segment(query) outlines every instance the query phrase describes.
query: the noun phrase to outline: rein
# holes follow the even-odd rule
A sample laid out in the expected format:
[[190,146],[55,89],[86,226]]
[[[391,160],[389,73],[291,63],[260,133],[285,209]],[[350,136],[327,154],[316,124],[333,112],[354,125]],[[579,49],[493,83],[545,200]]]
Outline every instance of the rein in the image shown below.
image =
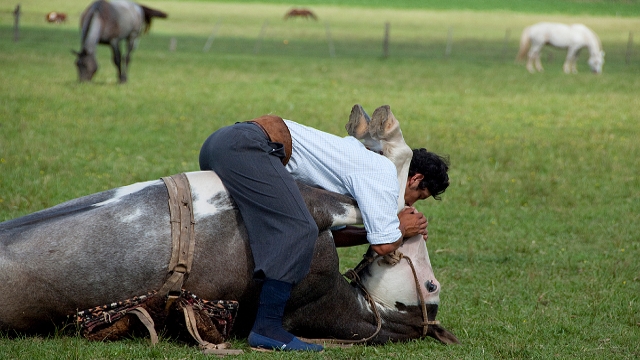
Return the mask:
[[[402,259],[406,260],[411,268],[417,293],[419,298],[423,319],[422,328],[423,326],[423,337],[427,334],[429,325],[439,324],[439,321],[429,321],[426,306],[426,302],[420,289],[420,285],[415,267],[411,258],[397,250],[385,256],[378,255],[367,257],[365,254],[365,258],[355,269],[347,271],[344,276],[357,284],[365,293],[367,298],[371,298],[364,286],[362,285],[358,274],[366,267],[378,259],[382,262],[393,266],[397,265]],[[378,329],[374,335],[375,336],[379,331],[379,326]],[[373,337],[372,336],[364,340],[366,341]],[[377,315],[379,324],[381,321]],[[355,278],[351,278],[352,275]]]
[[373,256],[363,255],[363,260],[353,269],[349,269],[342,275],[360,288],[371,307],[377,322],[377,327],[374,333],[368,337],[356,340],[338,339],[305,339],[301,338],[301,340],[309,342],[317,343],[354,344],[365,343],[378,335],[382,325],[382,320],[375,301],[362,283],[359,273],[376,260],[394,266],[404,259],[407,261],[411,268],[420,303],[423,318],[422,327],[422,337],[427,335],[429,325],[435,325],[440,323],[437,320],[429,321],[424,297],[420,289],[420,285],[415,267],[411,258],[397,250],[385,256],[377,255]]

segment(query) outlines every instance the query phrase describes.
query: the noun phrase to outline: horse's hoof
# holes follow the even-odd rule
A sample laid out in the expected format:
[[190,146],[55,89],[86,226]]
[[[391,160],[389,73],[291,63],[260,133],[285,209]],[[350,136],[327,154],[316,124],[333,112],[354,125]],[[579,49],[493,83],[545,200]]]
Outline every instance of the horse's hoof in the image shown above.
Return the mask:
[[371,120],[369,116],[364,110],[360,104],[355,104],[352,108],[348,123],[344,126],[348,134],[358,139],[362,139],[369,135],[369,124]]
[[369,133],[373,139],[389,140],[400,132],[400,128],[399,123],[391,111],[389,105],[384,105],[377,108],[373,113],[369,127]]

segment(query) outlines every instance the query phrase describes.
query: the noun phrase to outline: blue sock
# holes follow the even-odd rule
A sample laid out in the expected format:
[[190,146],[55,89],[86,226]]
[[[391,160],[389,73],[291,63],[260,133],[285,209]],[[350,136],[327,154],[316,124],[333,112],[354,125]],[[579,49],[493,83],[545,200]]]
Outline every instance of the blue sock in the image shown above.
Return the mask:
[[292,341],[294,336],[283,328],[282,324],[285,306],[290,296],[291,290],[293,285],[282,281],[267,279],[263,284],[259,302],[258,312],[252,330],[255,333],[284,343],[288,343]]

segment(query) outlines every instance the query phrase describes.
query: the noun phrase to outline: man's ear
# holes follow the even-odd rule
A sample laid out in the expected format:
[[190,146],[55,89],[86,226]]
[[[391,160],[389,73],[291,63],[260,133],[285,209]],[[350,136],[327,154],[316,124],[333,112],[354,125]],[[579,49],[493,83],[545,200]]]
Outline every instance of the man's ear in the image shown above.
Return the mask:
[[423,174],[417,173],[415,174],[409,178],[409,185],[412,185],[417,186],[424,178],[424,176],[422,175]]

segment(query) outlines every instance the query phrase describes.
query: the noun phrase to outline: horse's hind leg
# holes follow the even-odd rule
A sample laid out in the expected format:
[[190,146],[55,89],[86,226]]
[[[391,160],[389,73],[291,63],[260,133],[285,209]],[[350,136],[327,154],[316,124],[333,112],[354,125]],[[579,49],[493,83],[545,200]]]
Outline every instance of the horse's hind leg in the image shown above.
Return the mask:
[[544,68],[542,66],[540,57],[540,53],[538,53],[535,60],[535,66],[537,71],[539,72],[543,72],[544,70]]
[[[544,70],[541,64],[540,57],[541,51],[543,45],[536,44],[532,45],[528,53],[527,69],[530,73],[534,73],[536,70],[540,72],[544,71]],[[533,69],[535,64],[535,70]]]
[[372,116],[369,126],[369,133],[372,139],[380,141],[383,155],[391,160],[396,165],[399,187],[398,212],[405,206],[404,198],[405,186],[413,153],[412,149],[407,145],[404,139],[400,128],[400,124],[391,111],[389,105],[383,105],[375,110]]
[[531,56],[529,56],[527,62],[526,66],[527,70],[531,73],[535,73],[534,65],[533,65],[535,58]]

